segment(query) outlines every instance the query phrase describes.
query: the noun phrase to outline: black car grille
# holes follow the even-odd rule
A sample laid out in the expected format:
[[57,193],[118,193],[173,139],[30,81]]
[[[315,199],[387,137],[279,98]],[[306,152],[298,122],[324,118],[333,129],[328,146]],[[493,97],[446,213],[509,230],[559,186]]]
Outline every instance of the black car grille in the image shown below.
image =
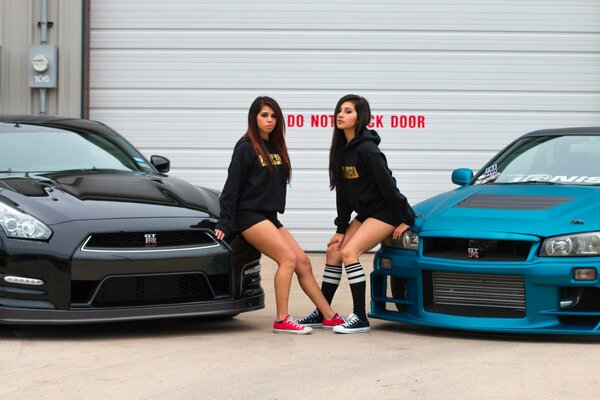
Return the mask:
[[203,231],[166,231],[162,232],[129,232],[99,233],[91,235],[84,245],[83,250],[138,249],[146,249],[172,247],[193,246],[200,246],[214,243],[214,239]]
[[183,273],[182,274],[154,275],[123,277],[109,277],[102,282],[91,302],[92,307],[113,307],[140,306],[164,304],[173,304],[209,300],[215,297],[204,274],[196,273]]
[[533,242],[523,241],[507,240],[474,239],[456,238],[434,237],[425,237],[423,240],[423,255],[430,257],[462,260],[485,261],[523,261],[528,258]]
[[563,314],[559,315],[559,320],[564,324],[584,326],[587,325],[589,330],[595,328],[600,322],[600,288],[594,287],[563,287],[561,291],[562,293],[561,300],[575,300],[573,305],[562,310]]
[[425,309],[430,312],[464,316],[506,318],[523,318],[525,314],[525,291],[523,277],[510,275],[476,274],[430,271],[425,271],[423,275]]

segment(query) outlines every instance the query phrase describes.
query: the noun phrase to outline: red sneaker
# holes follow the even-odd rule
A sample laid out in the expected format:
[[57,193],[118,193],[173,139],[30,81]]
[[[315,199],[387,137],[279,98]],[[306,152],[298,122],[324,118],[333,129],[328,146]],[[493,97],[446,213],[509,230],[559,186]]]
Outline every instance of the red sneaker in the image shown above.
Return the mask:
[[346,322],[343,316],[337,313],[336,313],[332,319],[331,320],[325,319],[323,319],[322,329],[333,329],[334,326],[342,325]]
[[275,321],[273,327],[273,331],[276,333],[299,334],[307,334],[311,333],[313,329],[311,327],[307,327],[299,324],[295,319],[288,315],[283,321],[279,322]]

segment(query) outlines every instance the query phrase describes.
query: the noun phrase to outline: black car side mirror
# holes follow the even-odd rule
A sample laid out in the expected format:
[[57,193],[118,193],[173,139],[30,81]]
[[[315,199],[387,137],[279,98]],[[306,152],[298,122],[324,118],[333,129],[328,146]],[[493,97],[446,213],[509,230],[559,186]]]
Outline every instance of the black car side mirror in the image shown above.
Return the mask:
[[169,172],[170,168],[170,160],[165,157],[157,155],[152,155],[151,158],[151,163],[156,169],[159,173],[165,173]]

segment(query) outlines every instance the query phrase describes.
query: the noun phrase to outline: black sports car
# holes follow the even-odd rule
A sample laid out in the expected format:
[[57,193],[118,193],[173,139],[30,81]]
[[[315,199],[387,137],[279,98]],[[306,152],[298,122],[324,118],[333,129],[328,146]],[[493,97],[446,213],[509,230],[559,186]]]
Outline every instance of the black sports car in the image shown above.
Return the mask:
[[212,232],[219,212],[218,193],[165,175],[170,166],[169,159],[153,155],[149,161],[119,134],[102,123],[79,119],[39,116],[0,116],[0,323],[18,324],[59,323],[80,323],[189,316],[232,315],[264,307],[264,294],[260,282],[260,254],[239,236],[229,243],[216,240]]

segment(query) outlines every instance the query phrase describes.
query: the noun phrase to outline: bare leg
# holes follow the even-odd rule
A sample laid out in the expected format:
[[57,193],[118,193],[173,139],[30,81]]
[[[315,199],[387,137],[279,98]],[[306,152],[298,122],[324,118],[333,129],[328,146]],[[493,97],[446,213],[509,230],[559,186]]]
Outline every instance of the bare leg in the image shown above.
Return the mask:
[[391,234],[395,228],[394,226],[373,218],[367,218],[350,238],[344,238],[341,251],[343,263],[347,266],[359,262],[359,257],[366,252],[370,250]]
[[274,260],[279,265],[274,280],[276,307],[276,320],[281,321],[289,314],[288,305],[292,277],[295,269],[297,260],[294,251],[289,245],[283,234],[267,219],[256,224],[242,232],[242,236],[261,253]]
[[296,260],[296,267],[295,271],[297,275],[299,283],[302,289],[319,310],[325,319],[333,319],[335,312],[328,303],[322,293],[313,274],[312,267],[309,259],[303,250],[286,228],[282,226],[279,231],[289,247],[294,253]]
[[344,326],[334,328],[335,331],[341,333],[355,333],[366,332],[370,329],[366,315],[366,277],[363,266],[359,263],[359,258],[362,254],[375,246],[394,231],[395,227],[386,223],[372,218],[367,218],[349,238],[344,237],[341,248],[342,259],[345,266],[348,279],[353,299],[353,313],[347,322]]
[[351,239],[361,226],[362,224],[354,218],[348,227],[341,245],[340,244],[339,249],[335,244],[328,246],[326,256],[326,263],[330,265],[341,265],[343,260],[342,259],[342,254],[341,250],[345,245]]

